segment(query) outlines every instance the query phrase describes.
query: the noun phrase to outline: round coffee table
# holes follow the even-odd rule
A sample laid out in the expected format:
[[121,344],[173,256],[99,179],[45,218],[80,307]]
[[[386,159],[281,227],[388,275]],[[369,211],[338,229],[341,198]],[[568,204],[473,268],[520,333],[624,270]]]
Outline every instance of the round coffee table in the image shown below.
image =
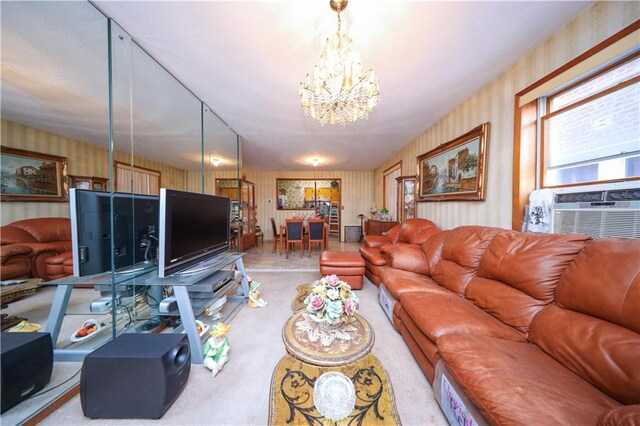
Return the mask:
[[295,357],[307,363],[322,366],[338,366],[354,362],[368,354],[372,349],[375,338],[374,332],[369,323],[361,315],[357,314],[349,325],[353,326],[354,330],[349,332],[350,340],[335,339],[327,346],[323,345],[320,340],[311,341],[304,325],[305,319],[302,315],[306,312],[302,311],[294,314],[285,324],[282,331],[282,336],[286,350]]

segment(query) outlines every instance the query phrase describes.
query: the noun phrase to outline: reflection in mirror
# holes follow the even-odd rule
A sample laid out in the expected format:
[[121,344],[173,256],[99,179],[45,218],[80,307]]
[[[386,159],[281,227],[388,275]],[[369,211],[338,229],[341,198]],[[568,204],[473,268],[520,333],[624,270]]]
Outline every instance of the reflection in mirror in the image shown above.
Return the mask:
[[339,205],[341,204],[341,179],[288,179],[278,178],[276,183],[277,191],[277,210],[313,210],[316,217],[329,217],[331,207],[332,203]]
[[[1,125],[3,146],[27,151],[42,158],[63,158],[66,162],[68,175],[79,177],[79,182],[101,182],[106,190],[110,186],[108,100],[109,87],[108,62],[108,20],[88,2],[0,2],[1,29]],[[57,288],[45,283],[54,279],[67,280],[70,273],[71,233],[69,202],[63,198],[57,201],[23,201],[18,193],[17,201],[6,201],[4,196],[16,182],[16,168],[7,167],[3,149],[2,170],[1,236],[3,253],[19,244],[27,250],[12,258],[3,257],[0,272],[1,280],[18,279],[27,281],[1,287],[3,318],[1,324],[4,331],[17,326],[24,330],[51,331],[50,307]],[[2,414],[2,424],[21,424],[75,386],[78,380],[79,363],[65,363],[55,362],[49,382],[45,388]],[[56,333],[51,334],[57,348],[70,346],[85,322],[94,319],[100,324],[112,321],[109,313],[97,314],[89,312],[89,304],[96,294],[92,289],[78,288],[70,297],[67,312]],[[40,184],[47,184],[56,161],[47,160],[23,165],[25,173],[38,179],[21,178],[22,184],[14,191],[27,195],[45,190]],[[78,345],[85,348],[95,347],[98,334],[86,336]],[[45,233],[50,240],[39,241]],[[25,336],[29,333],[10,333]]]
[[214,191],[215,178],[239,179],[239,168],[237,135],[205,104],[203,104],[203,127],[204,131],[203,136],[203,190],[205,193],[221,195]]

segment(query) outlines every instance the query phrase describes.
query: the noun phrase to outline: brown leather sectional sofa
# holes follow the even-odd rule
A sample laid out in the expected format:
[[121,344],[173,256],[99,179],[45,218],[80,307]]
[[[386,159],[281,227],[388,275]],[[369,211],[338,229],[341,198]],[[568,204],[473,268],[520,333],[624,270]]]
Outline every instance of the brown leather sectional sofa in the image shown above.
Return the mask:
[[[434,390],[443,409],[464,417],[456,403],[443,394],[442,381],[451,382],[469,404],[469,413],[478,415],[479,421],[494,424],[640,424],[640,240],[622,239],[591,240],[585,235],[549,235],[525,233],[488,227],[464,226],[452,230],[437,232],[421,244],[388,244],[378,249],[385,265],[375,265],[375,273],[380,279],[381,291],[391,300],[394,326],[402,335],[429,381],[434,383]],[[362,247],[361,252],[366,261],[376,261],[369,247]]]
[[53,218],[36,218],[17,221],[0,228],[0,280],[23,278],[41,278],[45,280],[53,279],[48,276],[46,259],[64,253],[71,253],[71,227],[69,218],[51,217]]

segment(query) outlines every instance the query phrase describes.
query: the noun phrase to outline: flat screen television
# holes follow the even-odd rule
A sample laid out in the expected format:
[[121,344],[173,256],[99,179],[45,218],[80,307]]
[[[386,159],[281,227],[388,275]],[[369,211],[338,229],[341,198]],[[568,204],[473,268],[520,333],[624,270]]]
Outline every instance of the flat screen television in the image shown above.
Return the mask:
[[195,272],[209,267],[211,263],[215,263],[216,257],[230,249],[230,219],[231,203],[229,198],[225,197],[196,193],[161,188],[160,194],[159,269],[159,277],[165,277],[178,272],[187,273]]
[[[113,193],[113,246],[111,235],[111,192],[76,189],[70,189],[70,210],[74,277],[86,276],[111,271],[114,267],[116,273],[128,273],[157,266],[158,231],[159,221],[159,197],[155,196],[125,193]],[[112,263],[112,247],[113,249],[113,266]]]

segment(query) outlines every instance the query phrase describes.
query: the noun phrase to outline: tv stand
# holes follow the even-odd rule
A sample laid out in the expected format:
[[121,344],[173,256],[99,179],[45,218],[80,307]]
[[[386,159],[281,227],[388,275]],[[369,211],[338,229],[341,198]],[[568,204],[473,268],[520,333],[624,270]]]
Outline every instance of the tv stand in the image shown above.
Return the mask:
[[189,275],[197,273],[214,268],[218,266],[223,263],[224,263],[225,259],[219,255],[215,257],[196,264],[189,268],[185,270],[172,274],[172,275],[179,276]]
[[[131,281],[123,282],[119,276],[117,283],[125,284],[150,286],[153,292],[154,287],[161,290],[161,286],[172,286],[176,300],[182,328],[189,338],[192,363],[199,364],[203,363],[204,358],[203,349],[203,341],[207,336],[199,336],[195,320],[206,308],[217,300],[237,287],[237,282],[233,280],[227,282],[213,292],[213,297],[202,304],[193,304],[189,294],[189,288],[198,285],[214,284],[217,272],[226,267],[234,265],[241,274],[240,286],[241,294],[227,295],[227,301],[237,303],[234,313],[247,303],[249,292],[249,287],[246,273],[243,262],[244,253],[226,253],[219,256],[220,261],[214,266],[210,266],[199,272],[194,272],[188,275],[175,275],[165,278],[158,277],[158,270],[153,270],[141,275],[131,274]],[[53,342],[57,342],[72,290],[75,285],[84,284],[91,281],[90,277],[66,277],[44,283],[44,285],[57,285],[45,331],[50,333]],[[58,349],[54,347],[54,359],[58,362],[81,362],[85,356],[96,348],[84,349],[76,349],[72,348]],[[111,276],[96,275],[92,285],[113,285]],[[176,328],[176,332],[180,332],[181,328]]]

